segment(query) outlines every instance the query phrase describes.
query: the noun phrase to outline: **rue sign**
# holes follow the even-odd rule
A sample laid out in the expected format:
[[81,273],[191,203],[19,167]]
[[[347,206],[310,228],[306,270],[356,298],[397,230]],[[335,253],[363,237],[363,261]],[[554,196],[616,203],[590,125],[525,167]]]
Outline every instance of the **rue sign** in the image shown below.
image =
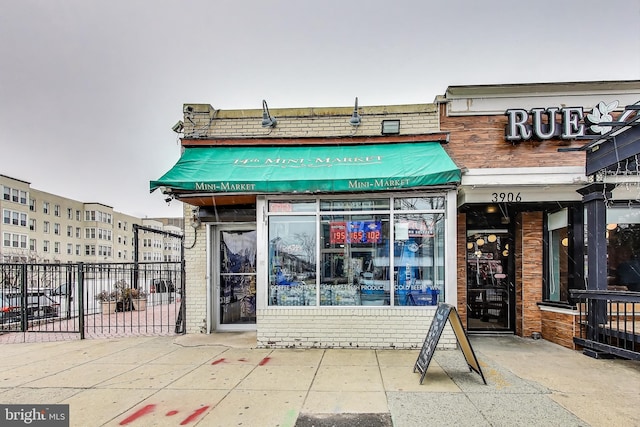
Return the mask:
[[[505,112],[508,120],[505,130],[505,137],[507,141],[518,142],[532,139],[545,140],[554,138],[567,139],[574,139],[584,136],[587,128],[585,121],[585,115],[583,107],[552,107],[550,108],[534,108],[529,111],[522,109],[510,109]],[[594,108],[591,113],[586,115],[586,120],[589,124],[589,131],[598,134],[604,134],[612,128],[608,126],[597,126],[601,122],[609,122],[614,121],[610,113],[618,106],[618,100],[608,104],[601,102]]]

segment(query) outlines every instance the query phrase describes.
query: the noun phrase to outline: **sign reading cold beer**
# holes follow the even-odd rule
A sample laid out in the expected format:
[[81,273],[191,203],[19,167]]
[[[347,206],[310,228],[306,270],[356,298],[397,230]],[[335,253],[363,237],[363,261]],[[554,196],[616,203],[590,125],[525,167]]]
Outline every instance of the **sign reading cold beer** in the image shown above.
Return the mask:
[[590,114],[585,115],[583,107],[566,107],[534,108],[529,111],[522,109],[510,109],[505,112],[508,122],[505,131],[505,137],[506,141],[518,142],[532,139],[545,140],[554,138],[567,139],[574,139],[584,136],[588,129],[590,133],[603,135],[611,130],[611,126],[600,126],[599,123],[613,121],[611,114],[618,106],[618,100],[608,104],[601,102],[595,106]]

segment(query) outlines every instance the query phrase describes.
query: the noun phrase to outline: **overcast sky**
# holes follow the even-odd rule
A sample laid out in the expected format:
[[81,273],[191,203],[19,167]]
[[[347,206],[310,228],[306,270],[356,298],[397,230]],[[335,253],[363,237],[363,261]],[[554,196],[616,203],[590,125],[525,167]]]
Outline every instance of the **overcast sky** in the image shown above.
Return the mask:
[[149,181],[160,178],[179,158],[178,136],[170,129],[181,117],[183,103],[207,103],[218,109],[260,108],[265,98],[270,108],[335,106],[351,106],[358,95],[360,105],[430,103],[450,85],[640,79],[640,0],[581,1],[411,0],[324,0],[215,1],[119,0],[0,0],[0,173],[30,182],[34,188],[85,202],[102,202],[121,212],[141,217],[182,216],[179,202],[166,203],[160,191],[149,195]]

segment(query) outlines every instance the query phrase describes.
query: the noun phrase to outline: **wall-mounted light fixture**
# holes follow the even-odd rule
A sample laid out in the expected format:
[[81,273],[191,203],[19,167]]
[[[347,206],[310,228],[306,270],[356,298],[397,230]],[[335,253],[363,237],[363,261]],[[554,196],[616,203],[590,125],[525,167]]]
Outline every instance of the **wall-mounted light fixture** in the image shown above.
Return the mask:
[[172,130],[177,133],[181,133],[183,130],[184,129],[184,125],[183,121],[179,120],[172,128]]
[[381,133],[384,135],[400,134],[400,120],[383,120],[382,123],[382,128]]
[[359,114],[358,113],[358,99],[356,96],[355,101],[355,105],[354,110],[352,116],[350,120],[350,125],[355,126],[359,126],[361,123],[361,118]]
[[273,117],[271,117],[269,112],[268,107],[266,100],[263,100],[263,110],[262,127],[268,127],[273,128],[277,125],[277,120]]
[[201,222],[201,220],[199,216],[199,208],[200,207],[196,206],[192,208],[192,212],[191,225],[194,229],[196,229],[200,226]]

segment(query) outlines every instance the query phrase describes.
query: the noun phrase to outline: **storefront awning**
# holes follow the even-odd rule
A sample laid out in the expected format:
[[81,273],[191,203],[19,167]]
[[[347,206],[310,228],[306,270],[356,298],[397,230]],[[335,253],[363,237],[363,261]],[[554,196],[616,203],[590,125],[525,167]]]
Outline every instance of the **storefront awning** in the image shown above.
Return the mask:
[[250,193],[254,194],[273,193],[317,193],[348,192],[405,189],[446,184],[460,182],[461,172],[438,142],[412,142],[407,143],[336,146],[238,146],[200,147],[186,148],[175,166],[157,180],[150,183],[151,191],[164,186],[164,192],[179,193]]

